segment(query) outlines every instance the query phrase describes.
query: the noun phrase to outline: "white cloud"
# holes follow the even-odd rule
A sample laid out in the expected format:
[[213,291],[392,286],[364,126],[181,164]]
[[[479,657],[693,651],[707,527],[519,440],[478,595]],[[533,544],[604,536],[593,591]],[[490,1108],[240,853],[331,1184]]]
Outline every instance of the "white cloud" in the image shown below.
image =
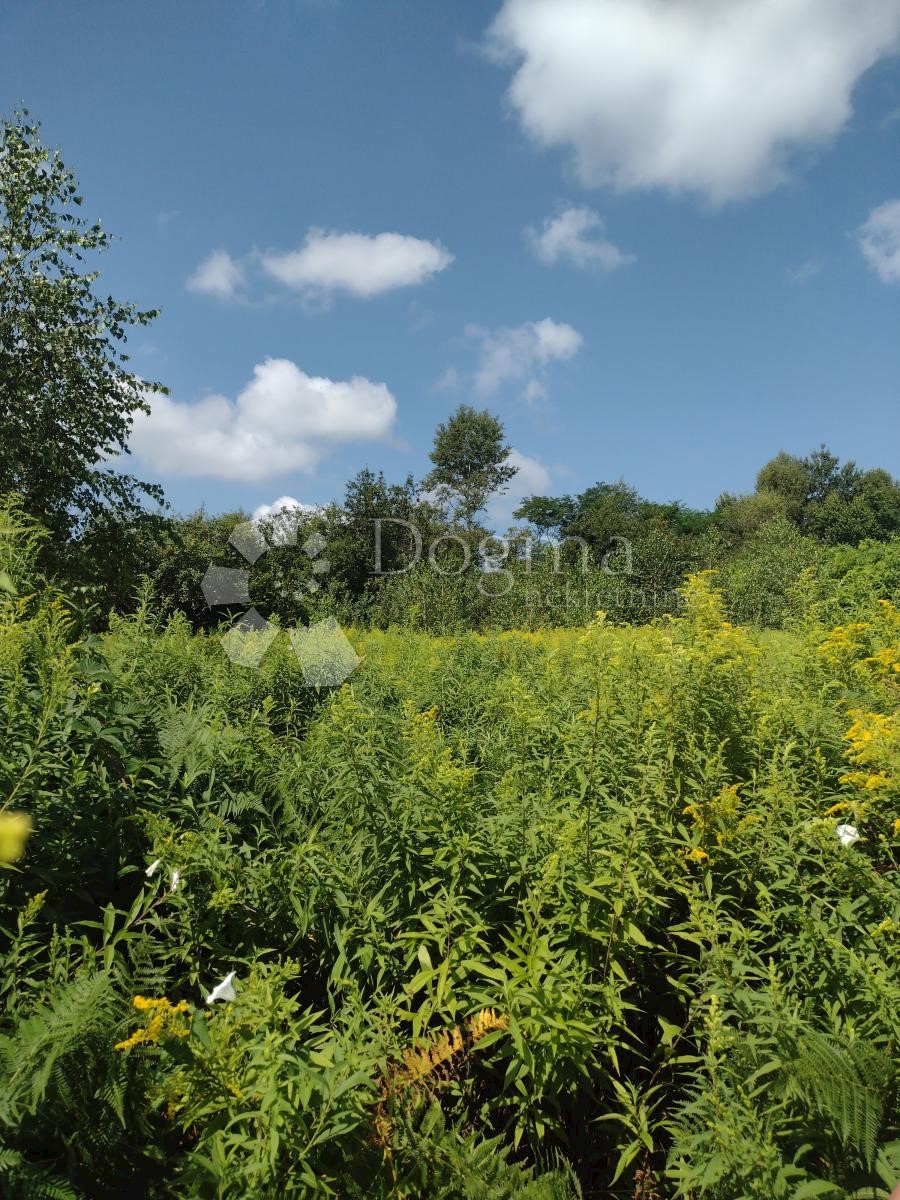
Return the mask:
[[508,464],[517,468],[517,473],[510,482],[508,495],[519,499],[532,495],[546,494],[552,485],[549,470],[537,459],[523,454],[516,449],[511,449],[508,459]]
[[263,269],[286,286],[316,296],[327,296],[341,290],[361,298],[368,298],[384,292],[422,283],[451,264],[454,257],[438,243],[394,233],[383,233],[373,236],[356,233],[337,233],[314,228],[309,231],[301,249],[285,253],[270,252],[262,257]]
[[900,283],[900,199],[883,204],[871,212],[868,219],[856,232],[863,255],[868,263],[885,283]]
[[784,180],[797,153],[829,143],[849,122],[853,88],[865,70],[900,47],[900,0],[506,0],[487,37],[493,56],[515,68],[507,97],[527,133],[542,147],[568,147],[581,181],[588,185],[612,184],[621,189],[654,188],[696,192],[715,203],[764,192]]
[[254,368],[254,376],[234,401],[217,394],[192,404],[181,403],[161,394],[150,395],[151,414],[136,413],[130,447],[142,458],[164,474],[184,476],[205,476],[246,481],[270,478],[289,471],[310,471],[324,454],[338,442],[380,439],[389,433],[396,415],[396,401],[386,385],[356,376],[347,382],[309,376],[290,360],[269,358]]
[[312,514],[320,511],[319,507],[302,502],[290,496],[285,495],[275,500],[270,504],[261,504],[253,511],[251,519],[255,521],[265,520],[283,512],[296,512],[302,514]]
[[243,268],[224,250],[218,250],[211,253],[196,269],[186,282],[187,290],[197,293],[211,295],[224,300],[233,298],[244,282]]
[[475,379],[475,390],[482,395],[493,394],[506,382],[525,381],[525,397],[532,401],[541,397],[543,391],[538,392],[533,385],[541,388],[539,376],[553,360],[568,360],[578,351],[583,342],[582,335],[569,325],[546,319],[535,322],[529,322],[514,328],[504,328],[492,331],[471,325],[466,332],[481,339],[481,356]]
[[546,219],[540,232],[530,228],[526,229],[526,237],[538,259],[546,265],[553,266],[564,260],[581,269],[596,267],[606,271],[611,271],[636,260],[633,255],[623,253],[618,247],[602,236],[606,223],[597,212],[585,207],[568,207],[557,215]]
[[508,464],[517,468],[517,473],[508,484],[507,491],[500,495],[493,496],[487,505],[487,514],[490,521],[496,528],[508,526],[513,519],[512,514],[524,498],[531,495],[545,495],[551,491],[551,478],[549,470],[537,459],[524,454],[516,449],[511,449],[507,459]]
[[307,518],[323,511],[322,507],[303,503],[290,496],[281,496],[270,505],[266,504],[259,505],[254,511],[250,522],[263,523],[268,527],[265,540],[276,546],[289,546],[296,545]]

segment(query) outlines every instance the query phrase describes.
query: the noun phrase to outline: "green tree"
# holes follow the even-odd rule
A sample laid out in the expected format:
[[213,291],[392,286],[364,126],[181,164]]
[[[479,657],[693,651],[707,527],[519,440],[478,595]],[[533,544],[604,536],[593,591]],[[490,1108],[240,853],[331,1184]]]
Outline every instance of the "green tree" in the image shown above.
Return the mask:
[[58,151],[43,146],[39,129],[24,110],[0,122],[0,417],[4,431],[0,449],[0,492],[18,492],[58,545],[114,514],[132,518],[141,511],[141,497],[162,501],[162,491],[108,465],[126,450],[134,412],[148,410],[147,391],[164,391],[160,385],[144,381],[128,370],[122,348],[129,327],[146,325],[158,314],[94,294],[98,273],[86,267],[85,257],[109,248],[110,237],[98,223],[90,224],[77,212],[82,203],[73,174],[64,165]]
[[344,504],[333,529],[329,531],[329,550],[335,574],[355,598],[377,582],[378,576],[404,570],[414,560],[417,551],[432,533],[433,516],[428,507],[420,502],[414,480],[410,475],[400,484],[388,484],[382,471],[376,473],[366,466],[346,484]]
[[[740,545],[752,537],[768,522],[778,519],[790,519],[789,512],[796,512],[799,517],[800,507],[782,492],[769,489],[762,489],[746,495],[725,493],[716,500],[715,514],[716,522],[732,543]],[[799,523],[796,516],[792,523]]]
[[781,498],[784,513],[788,519],[800,524],[803,511],[808,501],[812,485],[811,472],[808,462],[781,450],[776,456],[761,468],[756,478],[756,492],[773,494]]
[[858,481],[858,491],[874,515],[878,530],[878,536],[888,537],[900,532],[900,483],[885,470],[880,467],[863,472]]
[[513,513],[514,519],[527,521],[537,530],[539,538],[549,533],[559,533],[573,518],[577,510],[576,502],[569,496],[557,497],[536,496],[532,495],[523,500]]
[[619,545],[621,539],[632,539],[638,531],[642,501],[636,489],[621,479],[613,483],[598,482],[587,489],[576,498],[574,511],[561,529],[564,536],[581,538],[589,545],[597,562],[601,561],[605,554]]
[[781,452],[761,469],[757,477],[757,492],[753,497],[729,498],[731,517],[743,517],[741,506],[750,514],[761,514],[765,506],[775,497],[780,498],[786,516],[803,531],[829,544],[857,544],[866,538],[890,537],[900,529],[900,484],[881,468],[863,472],[852,460],[841,465],[839,458],[823,445],[803,459]]
[[437,428],[430,457],[434,466],[423,481],[423,488],[434,491],[441,503],[451,509],[456,519],[470,529],[491,494],[503,491],[518,469],[509,463],[510,446],[506,445],[502,422],[486,410],[480,411],[462,404],[451,417]]

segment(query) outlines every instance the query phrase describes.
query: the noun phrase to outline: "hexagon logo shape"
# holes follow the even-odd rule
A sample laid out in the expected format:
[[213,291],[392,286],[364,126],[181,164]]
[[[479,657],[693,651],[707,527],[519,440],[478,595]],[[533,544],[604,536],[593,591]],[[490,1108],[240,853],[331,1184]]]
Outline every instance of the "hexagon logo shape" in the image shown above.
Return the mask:
[[[249,569],[218,566],[210,563],[200,586],[208,607],[250,605],[220,640],[226,655],[235,665],[257,670],[281,630],[252,606]],[[345,682],[361,661],[335,617],[328,617],[306,627],[296,627],[288,632],[293,651],[300,665],[305,683],[312,687],[335,687]],[[228,541],[252,567],[271,547],[257,521],[244,521],[235,526]],[[310,593],[321,589],[320,579],[330,571],[330,561],[319,557],[327,542],[317,531],[303,542],[302,551],[310,559],[313,577],[306,585]],[[297,526],[283,523],[278,528],[277,546],[297,545]]]

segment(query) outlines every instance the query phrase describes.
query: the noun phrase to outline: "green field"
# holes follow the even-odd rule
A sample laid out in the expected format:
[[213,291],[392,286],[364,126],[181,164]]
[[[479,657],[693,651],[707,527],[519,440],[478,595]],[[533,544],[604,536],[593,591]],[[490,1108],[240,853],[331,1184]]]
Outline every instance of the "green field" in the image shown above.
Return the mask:
[[[403,631],[351,633],[362,664],[340,689],[309,689],[283,636],[254,671],[229,663],[216,636],[144,610],[91,634],[67,595],[29,587],[29,533],[8,527],[0,608],[4,810],[0,815],[3,1033],[0,1042],[0,1185],[8,1197],[593,1197],[832,1198],[885,1196],[900,1173],[898,1094],[900,892],[896,871],[900,809],[900,612],[874,599],[855,622],[830,631],[811,618],[789,632],[758,634],[725,622],[713,575],[695,575],[685,586],[681,614],[637,629],[598,617],[587,629],[435,638]],[[205,1000],[234,971],[223,999]]]

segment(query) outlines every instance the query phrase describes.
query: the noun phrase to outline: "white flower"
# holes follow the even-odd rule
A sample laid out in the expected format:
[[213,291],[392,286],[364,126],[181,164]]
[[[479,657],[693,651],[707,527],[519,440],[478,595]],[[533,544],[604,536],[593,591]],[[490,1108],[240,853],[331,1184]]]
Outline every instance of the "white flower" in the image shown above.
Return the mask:
[[181,877],[181,873],[179,869],[175,869],[172,874],[169,892],[173,893],[177,891]]
[[153,876],[161,864],[161,859],[157,859],[147,867],[145,873],[148,878]]
[[859,840],[860,836],[857,829],[853,825],[847,824],[842,824],[836,827],[835,833],[842,845],[848,846],[853,844]]
[[209,1006],[219,999],[229,1001],[235,999],[236,994],[232,982],[236,976],[236,971],[232,971],[217,985],[216,985],[206,998],[206,1002]]

